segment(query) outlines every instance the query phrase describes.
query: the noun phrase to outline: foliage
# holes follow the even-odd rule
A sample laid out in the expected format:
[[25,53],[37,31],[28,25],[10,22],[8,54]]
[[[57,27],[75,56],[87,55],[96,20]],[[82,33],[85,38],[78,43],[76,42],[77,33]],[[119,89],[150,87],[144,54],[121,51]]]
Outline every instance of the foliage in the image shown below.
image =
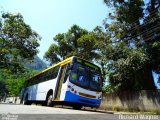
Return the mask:
[[18,72],[20,73],[13,74],[6,71],[8,70],[4,69],[1,69],[0,72],[0,86],[3,86],[0,90],[2,94],[0,94],[0,96],[3,96],[4,94],[5,93],[9,95],[10,96],[18,96],[20,92],[20,91],[24,85],[25,80],[26,80],[38,72],[37,70],[36,70],[25,68],[25,72],[24,73]]
[[[158,53],[160,46],[159,42],[160,38],[159,33],[160,28],[155,24],[159,24],[160,17],[158,13],[158,8],[160,4],[159,0],[152,0],[147,2],[140,0],[132,0],[128,1],[120,0],[104,0],[107,6],[113,9],[114,11],[113,13],[109,13],[108,17],[104,22],[106,30],[111,36],[109,45],[104,45],[104,49],[102,50],[106,52],[105,56],[106,60],[104,61],[109,61],[107,67],[107,72],[109,76],[109,82],[110,88],[114,91],[124,90],[128,90],[155,89],[155,85],[153,79],[152,70],[157,70],[157,66],[159,65],[160,61]],[[108,22],[109,19],[112,22]]]
[[112,88],[115,86],[111,86],[110,84],[108,85],[104,85],[102,88],[102,92],[107,93],[114,93],[116,91]]
[[84,34],[85,30],[76,25],[73,25],[67,33],[61,33],[57,34],[54,38],[54,42],[56,42],[56,44],[54,43],[50,46],[48,50],[45,54],[44,58],[48,58],[46,59],[48,60],[52,63],[56,63],[58,61],[65,59],[66,57],[71,55],[72,54],[76,54],[77,52],[76,50],[77,46],[77,40],[82,34],[83,32]]
[[0,23],[0,68],[6,68],[10,69],[15,72],[20,71],[22,71],[22,67],[21,62],[26,60],[30,60],[34,58],[32,57],[37,54],[38,51],[37,48],[39,45],[38,40],[39,42],[40,38],[38,34],[34,31],[31,28],[31,27],[24,22],[22,15],[18,14],[3,13],[1,16]]
[[97,26],[93,29],[92,34],[94,34],[95,44],[96,49],[96,53],[98,54],[94,59],[94,60],[101,68],[102,74],[102,78],[103,84],[104,86],[106,81],[107,82],[106,80],[108,75],[107,74],[107,65],[109,61],[110,60],[106,58],[106,55],[108,51],[106,48],[109,48],[110,43],[109,45],[108,43],[112,42],[110,41],[111,35],[108,33],[104,32],[103,28],[101,26]]
[[31,61],[38,51],[37,48],[39,45],[38,41],[41,39],[39,35],[34,31],[32,30],[30,26],[25,23],[21,14],[2,13],[1,15],[0,22],[0,96],[2,96],[9,93],[9,95],[16,96],[18,95],[20,90],[22,87],[25,80],[28,77],[34,73],[36,73],[32,70],[31,70],[24,68],[24,63]]
[[[110,85],[113,86],[114,91],[123,90],[134,90],[147,89],[144,84],[144,82],[145,82],[143,77],[140,77],[140,74],[145,65],[148,61],[148,58],[144,52],[144,50],[140,48],[138,49],[129,48],[124,44],[126,43],[118,43],[110,52],[112,53],[108,53],[106,56],[111,59],[110,63],[108,65],[107,69],[109,73],[108,74],[110,79],[109,80]],[[148,84],[147,82],[146,84]]]
[[91,60],[95,57],[98,56],[95,51],[95,40],[96,40],[93,33],[86,31],[88,30],[83,29],[76,25],[74,25],[65,33],[61,33],[57,34],[54,38],[54,42],[56,42],[56,44],[54,43],[50,46],[48,50],[45,54],[44,58],[45,58],[51,62],[51,63],[55,63],[68,57],[73,56],[75,55],[86,59]]

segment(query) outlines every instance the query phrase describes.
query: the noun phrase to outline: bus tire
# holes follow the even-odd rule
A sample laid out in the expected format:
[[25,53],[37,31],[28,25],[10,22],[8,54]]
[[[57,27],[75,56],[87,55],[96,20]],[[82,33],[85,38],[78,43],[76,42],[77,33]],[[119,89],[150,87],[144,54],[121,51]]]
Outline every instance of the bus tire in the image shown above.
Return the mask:
[[25,105],[29,105],[28,97],[28,93],[25,97],[24,99],[23,97],[23,104]]
[[48,94],[47,97],[46,101],[46,105],[49,107],[53,107],[53,103],[52,98],[53,100],[53,95],[52,94]]
[[78,106],[73,106],[73,109],[77,110],[81,110],[82,108],[82,106],[80,105],[76,105]]
[[21,98],[20,100],[20,104],[23,104],[23,99]]

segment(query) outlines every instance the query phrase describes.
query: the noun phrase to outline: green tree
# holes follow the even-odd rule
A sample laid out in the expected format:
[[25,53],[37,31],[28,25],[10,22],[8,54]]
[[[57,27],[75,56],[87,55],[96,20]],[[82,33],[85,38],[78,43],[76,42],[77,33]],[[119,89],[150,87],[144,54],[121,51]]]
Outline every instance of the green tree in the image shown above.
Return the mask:
[[45,54],[44,58],[45,58],[51,62],[52,63],[54,63],[64,59],[71,56],[76,56],[90,60],[93,60],[97,55],[95,51],[95,43],[96,41],[93,33],[91,32],[86,31],[88,30],[83,29],[76,25],[74,25],[65,33],[61,33],[57,34],[54,38],[54,42],[57,42],[51,45],[48,50]]
[[18,96],[20,92],[20,91],[24,85],[24,83],[27,79],[31,77],[35,74],[39,72],[39,71],[31,69],[25,68],[25,72],[21,73],[23,72],[17,72],[16,74],[12,74],[6,71],[8,70],[4,69],[1,69],[0,72],[0,94],[1,92],[0,96],[4,96],[6,94],[10,96]]
[[3,13],[1,16],[0,23],[0,68],[10,68],[14,71],[16,71],[20,68],[22,68],[21,62],[26,60],[30,60],[32,59],[34,55],[36,55],[38,51],[37,48],[39,45],[38,40],[39,42],[40,38],[38,34],[34,31],[31,28],[31,27],[24,22],[22,15],[18,14]]
[[97,51],[97,47],[96,46],[97,40],[95,34],[92,32],[89,33],[85,35],[84,35],[77,40],[78,42],[78,53],[76,55],[79,57],[83,58],[87,60],[92,61],[99,57],[99,54],[95,51]]
[[107,78],[107,64],[109,61],[110,60],[106,58],[106,53],[109,51],[106,51],[106,48],[109,48],[110,43],[109,45],[111,38],[110,40],[111,37],[109,33],[103,31],[105,30],[100,26],[96,26],[93,30],[92,32],[94,35],[95,43],[94,47],[95,45],[97,55],[94,60],[95,60],[95,61],[101,68],[102,73],[103,87],[107,81],[108,82],[107,80],[106,82]]
[[[156,0],[152,0],[147,3],[141,0],[127,0],[129,1],[121,0],[104,0],[107,6],[113,8],[114,12],[109,14],[109,15],[105,22],[105,26],[106,30],[111,36],[110,43],[104,47],[103,51],[106,51],[106,61],[109,61],[107,65],[107,72],[109,76],[109,82],[111,87],[115,90],[130,90],[151,89],[155,89],[155,85],[153,80],[152,71],[153,70],[157,69],[157,67],[160,62],[159,56],[158,55],[160,46],[159,45],[159,32],[160,28],[155,25],[159,24],[159,14],[158,9],[160,1]],[[110,23],[106,21],[111,20]]]
[[145,10],[148,15],[144,19],[143,27],[142,28],[143,34],[141,35],[144,41],[144,43],[146,50],[146,54],[148,54],[150,61],[151,61],[149,65],[148,66],[149,68],[147,69],[151,69],[155,71],[158,69],[158,66],[160,62],[160,57],[158,53],[160,52],[160,26],[159,28],[160,24],[160,1],[158,0],[149,0],[147,4],[147,6]]

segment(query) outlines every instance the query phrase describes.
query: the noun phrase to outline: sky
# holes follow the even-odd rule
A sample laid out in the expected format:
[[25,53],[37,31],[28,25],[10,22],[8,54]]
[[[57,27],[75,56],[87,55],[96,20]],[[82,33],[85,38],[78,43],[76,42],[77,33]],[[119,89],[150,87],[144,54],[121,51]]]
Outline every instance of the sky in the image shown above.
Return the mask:
[[76,24],[83,28],[84,28],[90,31],[94,29],[97,25],[103,26],[103,21],[106,17],[109,11],[103,2],[103,0],[0,0],[0,11],[15,13],[20,13],[23,15],[24,19],[25,22],[30,25],[32,29],[36,31],[42,38],[40,42],[40,44],[38,56],[42,59],[43,59],[44,53],[48,50],[49,46],[53,43],[53,39],[56,34],[60,33],[64,33],[74,24]]

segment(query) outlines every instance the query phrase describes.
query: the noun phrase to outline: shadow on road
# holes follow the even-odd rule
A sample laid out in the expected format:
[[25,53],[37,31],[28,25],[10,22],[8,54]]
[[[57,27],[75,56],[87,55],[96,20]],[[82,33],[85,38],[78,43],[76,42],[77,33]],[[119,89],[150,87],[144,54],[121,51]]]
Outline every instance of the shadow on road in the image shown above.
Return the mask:
[[[110,114],[114,114],[114,112],[101,110],[98,110],[86,108],[82,108],[82,109],[78,111],[82,111],[93,112],[99,113],[103,113]],[[63,106],[55,106],[55,108],[61,108],[65,109],[76,110],[72,108],[73,107]]]
[[100,113],[113,114],[115,113],[113,112],[108,111],[96,110],[84,109],[82,109],[82,111],[95,112]]
[[[100,113],[113,114],[114,114],[114,112],[106,111],[93,109],[85,108],[80,109],[82,110],[78,110],[81,111],[93,112]],[[71,108],[73,107],[66,106],[56,105],[58,106],[54,106],[54,108],[60,108],[65,109],[76,110]],[[22,105],[22,104],[8,103],[0,103],[0,104],[13,105]],[[39,104],[37,105],[33,104],[36,106],[39,106]],[[44,107],[46,106],[41,106]],[[28,104],[27,106],[29,106]]]

